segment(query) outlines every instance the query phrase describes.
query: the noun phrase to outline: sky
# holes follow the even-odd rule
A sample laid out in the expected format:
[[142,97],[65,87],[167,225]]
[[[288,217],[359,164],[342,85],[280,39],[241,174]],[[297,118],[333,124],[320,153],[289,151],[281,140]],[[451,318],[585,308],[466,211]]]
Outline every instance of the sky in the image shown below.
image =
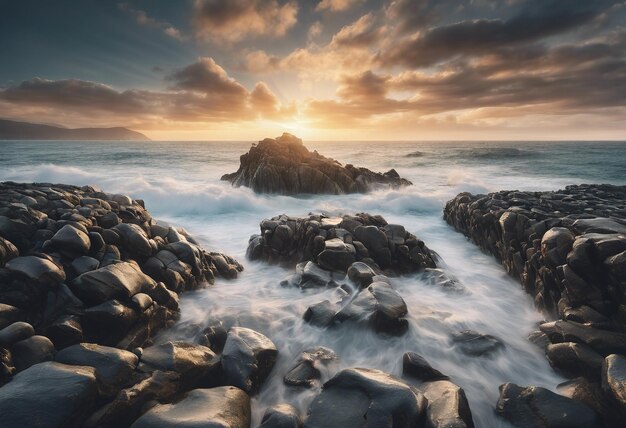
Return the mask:
[[127,0],[0,0],[0,118],[73,127],[125,126],[159,140],[258,140],[290,132],[309,140],[626,140],[626,0],[223,0]]

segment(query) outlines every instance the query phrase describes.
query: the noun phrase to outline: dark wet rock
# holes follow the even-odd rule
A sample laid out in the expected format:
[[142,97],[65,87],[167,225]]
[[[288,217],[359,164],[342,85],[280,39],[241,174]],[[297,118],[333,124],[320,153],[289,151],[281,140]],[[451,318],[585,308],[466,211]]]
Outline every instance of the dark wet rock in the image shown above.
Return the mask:
[[401,225],[390,225],[382,217],[361,213],[352,216],[330,217],[319,215],[310,215],[306,217],[291,217],[283,215],[264,220],[260,224],[261,234],[251,237],[246,255],[253,260],[259,260],[291,266],[304,262],[312,262],[328,271],[335,271],[343,273],[350,271],[355,281],[363,286],[368,286],[369,267],[376,274],[383,271],[391,275],[398,275],[435,267],[434,255],[421,240],[409,233]]
[[54,359],[55,351],[54,345],[47,337],[38,335],[33,336],[15,343],[11,346],[11,350],[13,362],[17,371],[20,372],[32,366],[46,361],[50,361]]
[[115,348],[86,343],[82,343],[65,348],[58,352],[55,359],[58,362],[70,365],[94,367],[99,386],[100,394],[104,396],[112,396],[116,394],[123,388],[129,386],[134,383],[133,374],[138,362],[137,356],[133,353]]
[[615,327],[614,323],[608,318],[592,308],[583,304],[582,306],[575,308],[568,308],[563,311],[563,320],[572,321],[596,328],[602,329],[613,330]]
[[460,293],[467,292],[465,288],[457,279],[453,278],[449,275],[442,269],[438,268],[428,268],[424,269],[423,276],[424,279],[428,284],[440,287],[444,290],[450,292],[456,293]]
[[593,410],[584,404],[554,393],[544,388],[532,386],[528,387],[521,387],[512,383],[507,383],[500,386],[500,397],[496,406],[496,413],[505,419],[515,427],[569,427],[573,428],[578,427],[582,428],[597,427],[601,426],[599,418]]
[[62,268],[47,258],[32,256],[15,257],[7,262],[5,266],[9,271],[20,274],[27,278],[40,284],[57,284],[64,281],[66,277]]
[[260,428],[300,428],[304,425],[296,408],[291,405],[282,403],[267,409],[264,414],[261,423]]
[[613,353],[626,353],[626,334],[599,329],[569,321],[564,321],[560,320],[555,322],[545,323],[540,326],[541,331],[547,334],[552,343],[570,342],[586,344],[602,355],[607,355]]
[[376,273],[372,268],[365,263],[361,262],[355,262],[348,268],[347,273],[349,278],[358,285],[364,288],[371,284]]
[[0,236],[0,267],[4,267],[5,264],[10,260],[19,256],[19,252],[16,246],[10,241]]
[[90,251],[91,243],[88,234],[82,230],[69,224],[67,224],[57,231],[50,241],[54,247],[62,252],[66,252],[80,254],[86,254]]
[[210,348],[213,352],[217,353],[221,353],[224,347],[227,337],[227,331],[222,322],[215,323],[217,324],[207,326],[201,333],[199,343]]
[[139,267],[133,263],[122,262],[120,263],[112,264],[102,268],[82,274],[72,283],[72,289],[81,300],[93,304],[98,304],[113,299],[128,301],[136,294],[145,288],[149,288],[154,286],[154,280],[143,273]]
[[276,360],[278,352],[272,341],[262,334],[250,329],[241,327],[232,327],[228,333],[222,354],[222,364],[225,380],[228,384],[238,387],[249,393],[257,393],[272,369]]
[[45,329],[45,335],[53,342],[56,349],[58,350],[83,342],[84,338],[82,328],[79,317],[74,315],[68,315],[64,316],[61,316]]
[[472,415],[464,390],[455,384],[447,380],[438,380],[440,381],[427,382],[419,388],[428,401],[427,416],[428,426],[435,428],[473,428],[474,426]]
[[315,151],[311,152],[302,144],[302,140],[290,134],[285,133],[276,139],[267,138],[252,146],[248,153],[241,156],[239,169],[233,173],[224,175],[221,179],[238,187],[243,186],[249,187],[258,193],[291,194],[328,194],[363,193],[378,187],[390,187],[395,188],[412,184],[407,180],[403,179],[393,169],[385,173],[376,173],[364,168],[355,167],[351,165],[343,165],[332,159],[324,157]]
[[175,372],[170,372],[154,371],[149,377],[141,381],[129,388],[121,390],[114,399],[93,413],[85,423],[84,426],[88,428],[101,428],[130,426],[142,413],[145,407],[149,402],[158,401],[170,401],[178,390],[179,378],[179,374]]
[[13,364],[11,352],[7,349],[3,348],[0,348],[0,386],[4,385],[11,380],[16,371],[16,369]]
[[425,413],[427,404],[426,400],[421,393],[401,380],[379,370],[355,368],[343,370],[324,384],[322,392],[316,397],[310,406],[304,426],[308,428],[314,428],[321,427],[328,428],[390,426],[401,428],[406,427],[416,427]]
[[373,283],[366,289],[360,292],[346,305],[334,315],[333,322],[338,323],[342,323],[348,321],[365,322],[372,327],[374,331],[391,335],[400,335],[405,333],[408,328],[408,322],[405,317],[408,312],[406,304],[400,295],[386,282],[379,281]]
[[322,376],[321,369],[337,359],[336,354],[330,349],[322,347],[315,348],[303,351],[297,362],[283,378],[285,384],[292,386],[313,387]]
[[303,319],[313,325],[320,327],[326,327],[333,324],[335,315],[340,307],[338,304],[333,303],[328,300],[325,300],[308,307],[303,317]]
[[602,369],[602,387],[605,392],[609,394],[622,411],[626,413],[626,357],[617,354],[613,354],[606,357]]
[[88,256],[84,256],[74,259],[71,265],[73,269],[77,276],[78,276],[84,273],[96,270],[100,266],[100,262],[96,259]]
[[131,427],[140,428],[178,427],[182,428],[203,427],[228,428],[246,428],[250,426],[250,399],[244,391],[231,386],[227,386],[209,389],[196,389],[190,392],[181,400],[173,404],[159,404],[155,406],[138,419]]
[[548,345],[546,352],[547,357],[553,367],[572,377],[581,376],[591,379],[600,379],[604,359],[602,356],[586,345],[578,343],[566,342]]
[[91,307],[85,310],[81,319],[84,335],[86,340],[107,346],[111,346],[115,345],[124,338],[131,327],[137,320],[139,316],[137,312],[116,300],[111,300],[99,305]]
[[606,426],[611,427],[619,427],[622,425],[623,417],[615,408],[610,398],[602,389],[600,383],[586,379],[582,377],[579,377],[560,384],[557,387],[559,393],[578,402],[585,404],[596,412],[603,420]]
[[94,369],[90,367],[70,366],[54,362],[45,362],[33,366],[16,375],[11,382],[0,388],[0,415],[2,415],[2,426],[9,428],[38,427],[76,427],[80,426],[92,408],[97,397],[97,383]]
[[157,370],[164,371],[173,371],[179,373],[182,386],[184,390],[200,386],[210,386],[217,383],[219,361],[214,352],[204,346],[196,344],[183,342],[168,342],[163,344],[152,346],[144,349],[138,367],[140,371],[150,373]]
[[18,321],[0,330],[0,347],[8,347],[20,341],[28,338],[34,335],[35,331],[29,323]]
[[546,334],[541,331],[532,331],[528,336],[528,340],[540,348],[545,350],[550,343],[550,340]]
[[[598,185],[576,185],[554,192],[534,192],[504,191],[482,195],[462,193],[445,205],[444,214],[446,221],[469,237],[479,246],[494,255],[511,275],[519,279],[526,291],[534,297],[536,305],[552,318],[560,317],[600,328],[626,331],[626,320],[623,310],[626,305],[626,290],[623,286],[626,272],[626,257],[622,254],[626,249],[626,186]],[[590,319],[585,318],[590,314],[590,309],[595,312]],[[580,313],[571,314],[579,308],[583,308]]]
[[[202,249],[186,232],[169,227],[158,226],[141,200],[135,200],[125,195],[107,194],[94,187],[44,183],[30,184],[0,182],[0,322],[0,329],[17,320],[26,320],[39,332],[49,337],[59,349],[84,341],[130,348],[148,344],[156,332],[177,318],[179,292],[201,287],[214,282],[215,277],[234,278],[243,268],[237,261],[226,255]],[[167,255],[168,266],[158,265],[164,270],[152,269],[157,252]]]
[[436,369],[435,369],[420,355],[414,352],[408,352],[403,355],[403,376],[409,376],[425,382],[440,380],[446,380],[450,378],[445,375]]
[[505,347],[501,340],[491,335],[481,333],[471,330],[464,330],[460,332],[452,335],[452,341],[457,348],[463,353],[467,355],[476,357],[485,356],[490,356]]
[[0,331],[15,322],[19,321],[22,315],[20,310],[13,306],[1,303],[0,304]]

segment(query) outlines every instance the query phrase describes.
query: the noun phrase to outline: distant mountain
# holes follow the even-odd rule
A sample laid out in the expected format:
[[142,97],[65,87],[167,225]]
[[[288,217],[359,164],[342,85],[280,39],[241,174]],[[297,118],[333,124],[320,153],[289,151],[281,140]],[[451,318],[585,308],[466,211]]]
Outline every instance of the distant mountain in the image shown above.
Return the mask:
[[102,128],[78,128],[72,129],[55,126],[13,121],[0,119],[0,140],[115,140],[138,141],[148,141],[150,139],[141,133],[122,127]]

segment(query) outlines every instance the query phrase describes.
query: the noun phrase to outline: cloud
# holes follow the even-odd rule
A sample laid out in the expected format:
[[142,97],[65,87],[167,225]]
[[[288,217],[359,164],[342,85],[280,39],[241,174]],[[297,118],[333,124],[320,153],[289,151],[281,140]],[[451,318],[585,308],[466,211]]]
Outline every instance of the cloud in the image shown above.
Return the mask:
[[382,65],[401,65],[409,67],[427,67],[460,56],[468,56],[486,53],[496,49],[534,41],[547,37],[570,31],[590,22],[613,3],[601,0],[586,2],[564,2],[557,0],[529,0],[517,14],[508,19],[485,19],[469,20],[438,26],[404,39],[390,46],[387,50],[380,52],[378,59]]
[[119,3],[118,7],[122,10],[134,16],[137,23],[142,26],[159,29],[166,35],[182,42],[185,38],[181,32],[181,31],[168,22],[163,20],[159,20],[151,17],[145,11],[133,8],[127,3]]
[[196,62],[173,73],[166,78],[170,85],[168,90],[158,91],[136,90],[119,91],[109,86],[99,83],[74,79],[52,80],[37,78],[0,90],[0,107],[12,117],[27,121],[34,112],[40,117],[64,117],[68,124],[80,126],[93,126],[101,121],[107,124],[127,125],[131,122],[153,127],[160,123],[182,122],[240,122],[253,121],[260,117],[278,120],[286,118],[296,113],[293,105],[283,106],[265,83],[258,83],[251,92],[232,78],[211,58],[199,58]]
[[178,90],[195,91],[204,93],[215,94],[222,96],[240,96],[246,93],[246,89],[240,84],[229,76],[224,69],[220,66],[210,57],[204,57],[198,59],[195,63],[188,65],[165,78],[173,83],[171,89]]
[[298,3],[293,0],[286,1],[270,0],[231,0],[227,1],[215,0],[194,0],[194,24],[198,37],[233,43],[248,37],[257,35],[278,37],[284,36],[297,22]]
[[334,12],[347,10],[353,7],[358,4],[363,3],[364,0],[321,0],[316,7],[315,11],[323,11],[325,10],[334,11]]
[[370,12],[360,18],[352,24],[344,27],[336,34],[332,38],[331,44],[337,46],[342,46],[356,48],[368,48],[377,43],[385,30],[384,26],[379,28],[376,24],[376,19],[373,13]]

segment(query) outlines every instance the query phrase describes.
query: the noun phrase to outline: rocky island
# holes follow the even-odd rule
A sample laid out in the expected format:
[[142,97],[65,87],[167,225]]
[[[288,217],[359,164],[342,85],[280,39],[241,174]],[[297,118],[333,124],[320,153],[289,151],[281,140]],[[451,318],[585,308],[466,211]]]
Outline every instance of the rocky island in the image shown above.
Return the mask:
[[239,168],[236,172],[224,175],[221,179],[229,182],[234,186],[243,186],[248,187],[259,193],[282,194],[288,195],[301,194],[333,194],[364,193],[377,188],[386,187],[394,188],[411,185],[411,182],[400,177],[396,171],[392,169],[384,173],[373,172],[366,168],[356,167],[350,164],[344,166],[337,161],[323,156],[315,151],[311,152],[303,145],[302,140],[288,133],[274,139],[267,138],[252,147],[249,152],[241,156]]

